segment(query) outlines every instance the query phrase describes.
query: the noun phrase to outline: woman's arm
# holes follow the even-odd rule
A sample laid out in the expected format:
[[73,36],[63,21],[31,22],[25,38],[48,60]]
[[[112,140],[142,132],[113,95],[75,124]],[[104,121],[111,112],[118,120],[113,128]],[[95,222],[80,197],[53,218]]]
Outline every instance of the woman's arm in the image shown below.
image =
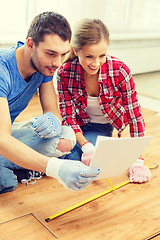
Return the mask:
[[88,142],[86,138],[84,136],[82,132],[77,132],[76,135],[76,139],[78,144],[82,147],[82,145],[83,145],[87,142]]
[[70,92],[67,85],[68,84],[67,80],[66,83],[63,76],[63,74],[59,75],[58,73],[57,76],[57,86],[59,98],[59,106],[61,114],[63,121],[63,125],[68,125],[72,126],[72,127],[76,134],[78,132],[82,132],[82,131],[78,123],[77,124],[76,113],[76,106],[73,100]]
[[120,75],[119,75],[122,97],[123,106],[125,110],[127,115],[127,119],[130,127],[130,133],[131,137],[140,137],[144,136],[145,130],[145,125],[143,117],[141,112],[141,108],[139,103],[137,94],[134,81],[129,69],[125,64],[123,64],[120,69]]

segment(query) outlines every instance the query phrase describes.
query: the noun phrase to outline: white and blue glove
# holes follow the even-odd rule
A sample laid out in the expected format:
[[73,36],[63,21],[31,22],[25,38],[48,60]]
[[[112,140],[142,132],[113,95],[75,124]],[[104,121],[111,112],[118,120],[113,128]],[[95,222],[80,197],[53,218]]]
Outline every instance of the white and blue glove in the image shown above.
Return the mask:
[[95,147],[91,142],[87,141],[89,142],[84,143],[81,148],[83,152],[81,159],[81,160],[85,165],[89,166],[95,150]]
[[44,138],[51,138],[56,136],[60,134],[61,132],[61,123],[60,121],[53,113],[49,112],[30,120],[31,123],[31,127],[33,130],[39,137]]
[[149,181],[149,180],[151,177],[151,173],[148,167],[146,166],[144,166],[144,159],[140,158],[138,159],[137,159],[135,163],[130,167],[128,171],[129,175],[129,180],[130,182],[139,183],[143,183]]
[[46,175],[52,177],[56,178],[64,187],[72,190],[76,190],[78,191],[82,190],[87,187],[90,183],[94,181],[100,173],[100,170],[95,168],[91,168],[83,164],[82,162],[73,160],[67,160],[59,159],[54,157],[49,159],[46,170]]

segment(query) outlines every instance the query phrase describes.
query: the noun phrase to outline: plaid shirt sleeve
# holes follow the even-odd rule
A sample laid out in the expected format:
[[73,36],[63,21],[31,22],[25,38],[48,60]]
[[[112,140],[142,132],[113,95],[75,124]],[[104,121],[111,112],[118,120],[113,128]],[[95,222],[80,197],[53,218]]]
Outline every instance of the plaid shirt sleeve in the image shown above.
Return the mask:
[[58,72],[57,77],[57,86],[59,94],[59,105],[63,121],[63,125],[71,125],[75,133],[78,132],[82,132],[82,131],[79,125],[76,120],[76,107],[68,88],[69,80],[69,76],[70,72],[65,71],[65,78],[64,76],[63,67],[61,67]]
[[123,105],[127,115],[127,120],[129,124],[130,128],[130,133],[131,137],[140,137],[144,136],[145,130],[145,125],[143,117],[142,118],[141,108],[138,101],[138,98],[136,90],[134,81],[129,69],[125,64],[122,64],[119,71],[119,82],[121,90],[122,96]]

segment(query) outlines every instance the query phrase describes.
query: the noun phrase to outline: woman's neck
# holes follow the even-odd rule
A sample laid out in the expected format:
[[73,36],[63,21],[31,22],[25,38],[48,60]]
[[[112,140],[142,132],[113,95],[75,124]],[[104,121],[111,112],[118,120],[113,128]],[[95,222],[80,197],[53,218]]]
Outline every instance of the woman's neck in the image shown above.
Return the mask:
[[98,76],[99,76],[98,73],[94,75],[89,75],[84,72],[83,75],[83,76],[85,83],[86,89],[89,96],[98,97],[99,95],[99,91]]

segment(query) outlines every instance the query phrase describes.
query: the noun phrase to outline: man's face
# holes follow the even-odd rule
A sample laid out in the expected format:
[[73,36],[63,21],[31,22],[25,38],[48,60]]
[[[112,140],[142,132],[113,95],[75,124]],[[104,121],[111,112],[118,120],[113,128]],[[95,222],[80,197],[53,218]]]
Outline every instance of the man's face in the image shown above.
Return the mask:
[[58,35],[54,34],[49,34],[51,35],[45,35],[44,37],[44,41],[39,43],[37,47],[34,43],[33,45],[33,49],[31,53],[31,59],[30,59],[33,69],[41,73],[42,75],[47,76],[52,76],[58,67],[60,67],[63,62],[66,55],[69,51],[70,49],[70,45],[69,40],[65,41],[62,40]]

